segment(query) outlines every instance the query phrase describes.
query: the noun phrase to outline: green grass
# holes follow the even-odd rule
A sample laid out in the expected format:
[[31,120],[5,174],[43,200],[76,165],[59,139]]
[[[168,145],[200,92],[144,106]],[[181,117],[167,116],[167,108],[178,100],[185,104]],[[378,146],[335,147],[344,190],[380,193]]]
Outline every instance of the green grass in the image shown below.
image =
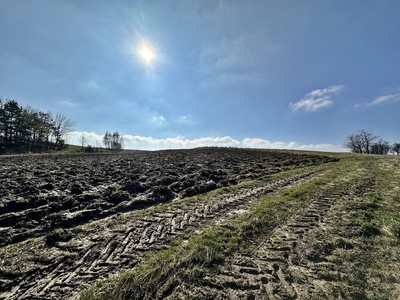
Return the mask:
[[[270,235],[273,228],[285,221],[293,212],[300,209],[311,200],[324,194],[345,192],[352,188],[357,195],[358,184],[368,180],[376,179],[376,186],[371,186],[372,191],[364,194],[360,192],[354,216],[353,224],[357,224],[360,234],[349,238],[335,238],[336,251],[326,258],[336,268],[347,271],[345,276],[332,278],[332,299],[342,292],[351,299],[394,299],[400,295],[399,281],[397,276],[400,272],[400,252],[399,248],[400,232],[400,193],[397,185],[400,180],[400,172],[393,173],[396,160],[392,162],[386,157],[381,157],[340,154],[341,161],[325,165],[325,174],[297,187],[291,188],[277,195],[264,198],[248,212],[237,216],[223,225],[213,227],[183,239],[178,237],[168,249],[152,253],[133,269],[108,279],[99,281],[81,295],[81,299],[160,299],[170,295],[176,287],[188,285],[201,285],[203,276],[217,271],[227,259],[236,253],[248,251],[249,241],[257,241],[260,237],[264,239]],[[259,185],[260,181],[249,181],[233,187],[216,190],[205,195],[193,197],[187,201],[196,201],[208,197],[214,197],[242,187]],[[301,170],[293,170],[269,176],[263,180],[272,180],[289,176],[304,172],[305,168]],[[164,210],[168,206],[154,207],[154,212],[159,209]],[[338,231],[343,230],[344,225],[338,222]],[[367,284],[366,277],[373,281]]]
[[68,152],[82,152],[82,148],[81,146],[68,144],[66,149],[63,151]]
[[[398,158],[373,156],[365,159],[367,167],[375,181],[370,185],[371,191],[366,193],[360,194],[353,204],[352,216],[353,220],[338,220],[337,225],[342,234],[347,234],[346,244],[351,243],[351,249],[335,250],[333,254],[327,257],[328,261],[332,263],[333,270],[347,275],[336,279],[330,283],[332,287],[341,291],[341,296],[346,295],[345,299],[400,299],[400,281],[398,275],[400,271],[400,205],[397,200],[400,195],[398,185],[400,178],[396,165]],[[347,230],[355,230],[353,235],[348,234]]]
[[[320,185],[318,179],[303,185],[289,190],[285,194],[272,197],[268,197],[264,199],[248,213],[243,214],[223,226],[215,226],[197,235],[193,235],[186,240],[177,239],[174,245],[166,250],[153,254],[146,259],[134,269],[105,281],[100,281],[82,295],[82,299],[157,299],[162,298],[183,282],[201,281],[202,275],[216,268],[235,252],[245,250],[247,240],[262,234],[269,234],[273,228],[290,215],[292,209],[297,209],[315,193],[320,194]],[[246,186],[257,184],[257,180],[238,185],[235,189]],[[220,191],[214,191],[207,196],[214,196],[227,191],[224,189]],[[286,176],[295,174],[300,170],[285,171]],[[199,199],[192,197],[191,201]],[[273,179],[278,177],[274,174]]]

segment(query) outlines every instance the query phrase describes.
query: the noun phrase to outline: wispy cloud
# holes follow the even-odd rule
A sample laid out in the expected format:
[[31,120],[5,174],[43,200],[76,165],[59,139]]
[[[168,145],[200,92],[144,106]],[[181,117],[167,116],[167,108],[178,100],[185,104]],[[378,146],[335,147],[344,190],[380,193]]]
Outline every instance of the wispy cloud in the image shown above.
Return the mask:
[[229,8],[229,4],[227,0],[220,0],[218,5],[217,10],[219,13],[223,13],[227,11]]
[[395,101],[400,100],[400,93],[396,93],[398,94],[386,95],[375,98],[372,102],[366,104],[365,106],[373,106],[384,102]]
[[90,80],[82,82],[80,82],[80,87],[82,91],[87,92],[99,92],[103,91],[103,87],[95,80],[94,79],[90,79]]
[[[274,142],[259,138],[245,138],[241,141],[235,139],[229,136],[219,137],[206,137],[195,139],[188,139],[183,136],[179,136],[161,139],[135,135],[123,135],[126,148],[128,149],[151,150],[174,149],[186,149],[209,146],[228,147],[258,148],[261,149],[278,149],[301,150],[323,151],[330,152],[342,152],[347,151],[340,146],[329,144],[321,144],[299,145],[294,141],[287,143],[278,141]],[[81,132],[75,131],[70,133],[69,138],[70,143],[78,145],[83,133],[89,143],[87,144],[95,145],[96,142],[102,142],[102,135],[99,135],[93,132]]]
[[192,115],[188,115],[184,116],[180,116],[176,121],[176,123],[184,125],[192,125],[196,124],[196,123],[191,116]]
[[199,72],[212,76],[200,85],[203,88],[226,87],[248,82],[259,83],[267,81],[264,70],[268,64],[278,52],[279,47],[270,40],[268,43],[262,42],[267,40],[267,31],[261,30],[251,35],[242,35],[232,38],[222,38],[219,42],[210,44],[202,48],[199,58]]
[[151,123],[158,126],[163,126],[167,124],[167,120],[162,116],[154,116],[150,119],[150,123]]
[[78,107],[78,103],[77,103],[66,98],[67,99],[61,99],[58,101],[57,102],[58,105],[64,107],[71,108]]
[[303,109],[307,111],[314,111],[331,106],[333,103],[331,96],[339,93],[345,87],[342,85],[336,85],[323,89],[318,89],[306,94],[304,98],[299,101],[295,103],[290,103],[289,106],[295,111]]

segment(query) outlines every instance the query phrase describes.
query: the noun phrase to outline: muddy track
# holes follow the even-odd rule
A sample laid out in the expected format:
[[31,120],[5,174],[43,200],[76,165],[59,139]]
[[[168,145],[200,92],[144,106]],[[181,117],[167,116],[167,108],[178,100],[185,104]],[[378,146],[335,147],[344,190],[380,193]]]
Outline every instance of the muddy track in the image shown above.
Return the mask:
[[165,203],[177,198],[183,198],[198,195],[218,188],[232,185],[248,180],[265,177],[271,174],[291,169],[332,161],[331,157],[296,155],[286,153],[231,149],[196,149],[189,151],[162,151],[158,152],[114,155],[102,154],[88,155],[0,157],[0,247],[24,241],[28,239],[45,235],[56,228],[71,228],[91,221],[103,219],[116,214],[143,209],[158,203]]
[[[330,283],[347,274],[338,274],[325,257],[336,250],[343,251],[354,248],[351,244],[344,242],[343,237],[350,234],[347,232],[337,232],[335,226],[347,212],[354,210],[353,205],[361,195],[372,190],[375,182],[372,178],[366,178],[356,184],[349,184],[345,190],[339,190],[334,184],[306,206],[291,216],[288,220],[277,227],[266,240],[253,241],[255,245],[247,254],[237,254],[225,263],[220,272],[206,277],[201,288],[192,287],[190,294],[202,299],[335,299],[343,297],[340,290],[333,288]],[[349,223],[348,231],[355,231],[354,224]],[[334,243],[335,239],[340,242]]]
[[6,299],[57,299],[78,298],[81,291],[99,279],[106,278],[111,274],[134,267],[148,252],[167,247],[172,238],[179,235],[192,233],[206,228],[246,210],[264,196],[305,182],[326,171],[326,167],[322,167],[317,171],[307,172],[254,187],[245,187],[234,193],[227,193],[197,201],[185,201],[185,199],[177,199],[164,207],[162,211],[141,216],[136,213],[121,214],[98,221],[93,226],[99,226],[86,236],[80,235],[77,228],[78,236],[66,242],[57,242],[53,248],[60,252],[69,252],[70,256],[57,256],[57,252],[54,253],[55,261],[30,270],[22,276],[8,280],[3,281],[3,285],[8,292],[0,293],[0,297]]

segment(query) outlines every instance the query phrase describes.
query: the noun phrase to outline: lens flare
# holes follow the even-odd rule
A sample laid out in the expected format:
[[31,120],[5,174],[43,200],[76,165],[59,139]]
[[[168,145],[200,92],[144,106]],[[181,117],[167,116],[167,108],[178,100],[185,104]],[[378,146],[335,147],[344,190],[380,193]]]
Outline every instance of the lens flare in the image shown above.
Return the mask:
[[155,59],[155,56],[153,52],[150,48],[146,47],[143,47],[139,52],[142,58],[148,63]]

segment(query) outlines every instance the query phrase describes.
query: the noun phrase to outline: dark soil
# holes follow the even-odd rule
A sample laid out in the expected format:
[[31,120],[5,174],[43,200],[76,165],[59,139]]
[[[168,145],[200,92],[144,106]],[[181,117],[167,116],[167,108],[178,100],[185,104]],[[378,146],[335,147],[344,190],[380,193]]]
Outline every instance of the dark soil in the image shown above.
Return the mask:
[[[0,261],[0,299],[57,299],[76,298],[83,289],[97,280],[133,266],[141,259],[146,251],[152,251],[167,246],[172,237],[185,232],[200,230],[207,224],[221,220],[264,194],[269,193],[313,176],[313,174],[306,174],[267,184],[256,189],[245,189],[237,195],[217,197],[209,203],[184,202],[186,198],[212,191],[218,188],[231,186],[249,180],[264,179],[269,175],[287,170],[326,163],[337,159],[325,156],[273,151],[223,148],[205,148],[201,149],[112,154],[44,155],[0,156]],[[150,216],[139,214],[148,208],[161,203],[171,203],[168,208]],[[310,216],[306,221],[314,222]]]

